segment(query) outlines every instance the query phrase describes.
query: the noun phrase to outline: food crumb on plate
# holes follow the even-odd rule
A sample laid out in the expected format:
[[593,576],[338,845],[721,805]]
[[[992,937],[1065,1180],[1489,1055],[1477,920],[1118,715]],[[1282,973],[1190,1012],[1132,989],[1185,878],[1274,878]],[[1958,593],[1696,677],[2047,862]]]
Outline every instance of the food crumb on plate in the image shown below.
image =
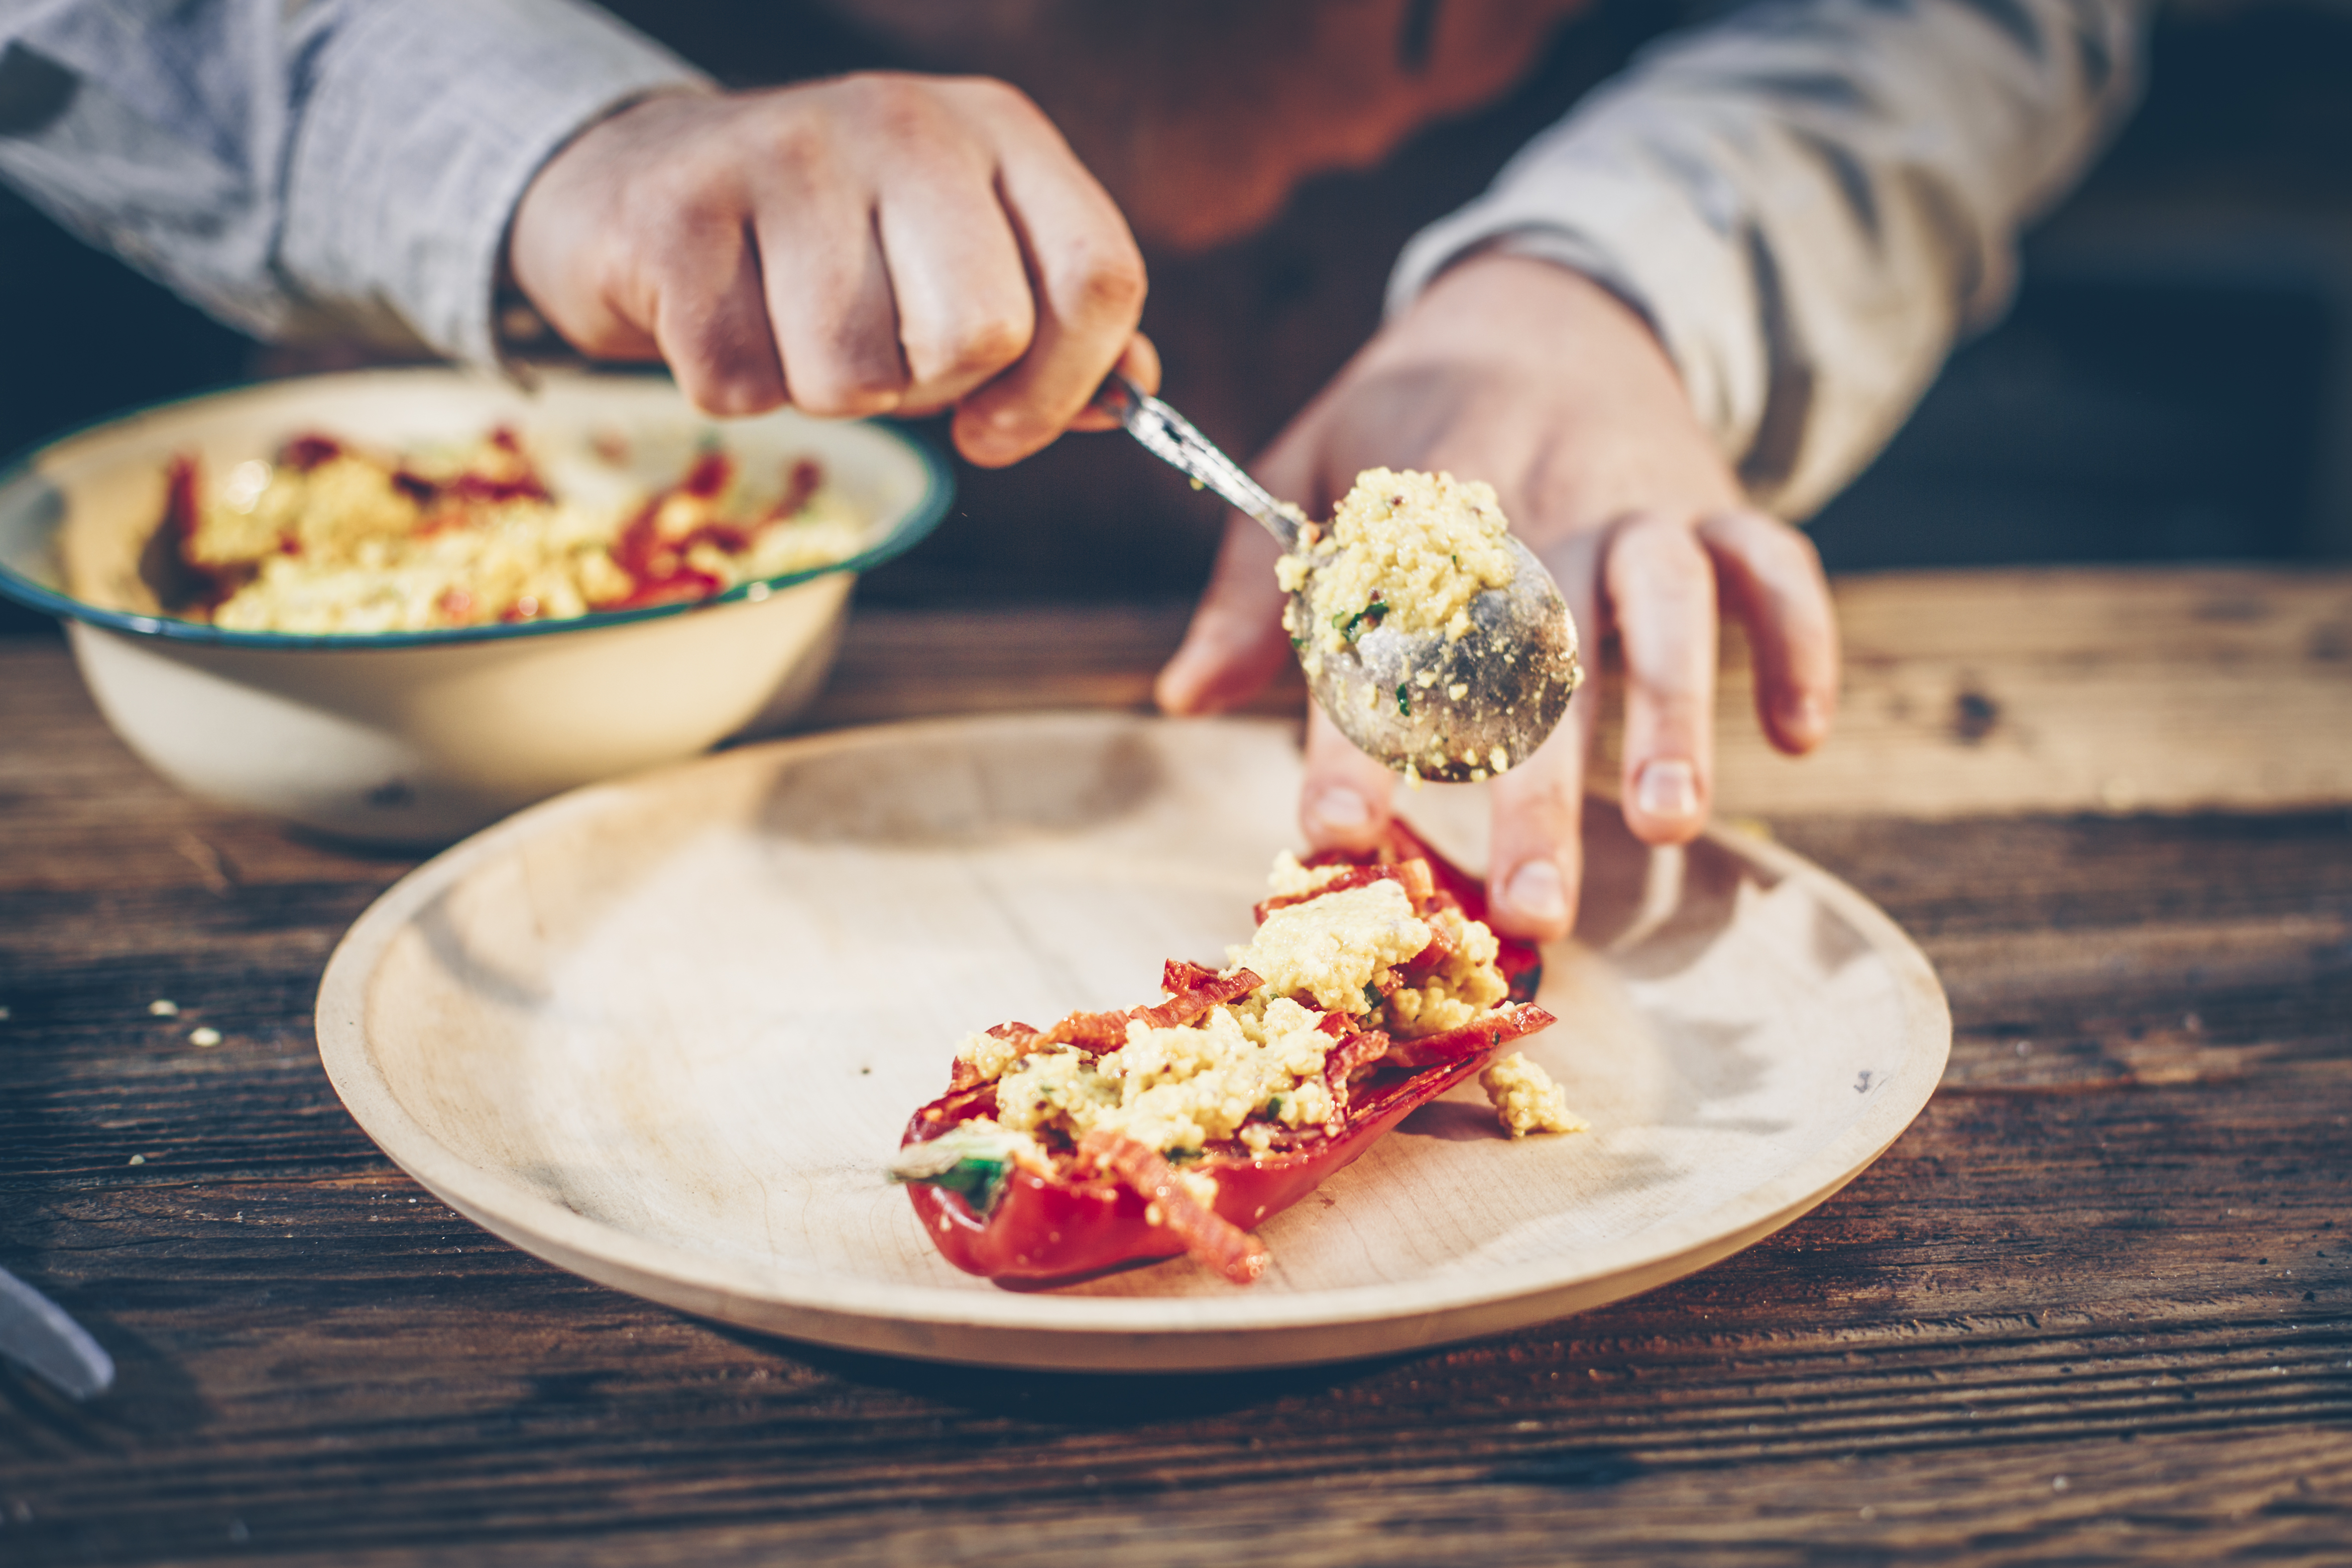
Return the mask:
[[1569,1110],[1564,1092],[1539,1066],[1528,1060],[1523,1053],[1515,1052],[1494,1062],[1481,1073],[1479,1080],[1506,1131],[1514,1140],[1536,1132],[1573,1132],[1586,1131],[1590,1125]]

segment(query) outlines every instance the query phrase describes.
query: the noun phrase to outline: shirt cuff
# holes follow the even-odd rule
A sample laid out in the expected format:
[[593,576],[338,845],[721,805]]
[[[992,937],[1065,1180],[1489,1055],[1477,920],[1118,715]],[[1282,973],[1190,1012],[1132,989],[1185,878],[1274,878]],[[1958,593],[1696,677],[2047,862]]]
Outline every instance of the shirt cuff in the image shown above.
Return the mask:
[[663,90],[708,89],[709,79],[667,51],[599,12],[562,0],[405,0],[350,9],[318,35],[299,89],[301,107],[289,162],[285,229],[278,254],[294,289],[341,316],[400,326],[440,353],[482,365],[499,363],[492,299],[512,213],[539,168],[583,129],[633,101]]

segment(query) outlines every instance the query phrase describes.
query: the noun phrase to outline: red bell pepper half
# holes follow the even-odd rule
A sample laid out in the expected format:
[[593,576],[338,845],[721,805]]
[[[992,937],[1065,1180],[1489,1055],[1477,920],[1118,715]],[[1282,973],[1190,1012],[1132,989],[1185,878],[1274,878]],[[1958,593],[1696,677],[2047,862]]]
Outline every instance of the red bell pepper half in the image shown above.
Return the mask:
[[[1287,1207],[1359,1156],[1407,1114],[1476,1073],[1504,1044],[1557,1021],[1530,1000],[1540,976],[1540,957],[1532,945],[1502,938],[1497,965],[1510,983],[1513,1000],[1450,1032],[1395,1042],[1380,1030],[1354,1032],[1344,1016],[1327,1013],[1324,1028],[1334,1036],[1324,1070],[1336,1110],[1323,1126],[1281,1130],[1262,1153],[1234,1142],[1211,1145],[1182,1169],[1215,1177],[1214,1205],[1200,1204],[1164,1156],[1130,1138],[1097,1130],[1071,1149],[1053,1151],[1054,1173],[1045,1175],[1008,1162],[907,1160],[908,1153],[997,1108],[996,1079],[982,1080],[960,1058],[950,1091],[919,1110],[906,1127],[899,1170],[926,1233],[954,1266],[1013,1288],[1064,1284],[1122,1267],[1188,1254],[1238,1285],[1261,1275],[1269,1255],[1249,1229]],[[1010,1023],[989,1032],[1097,1054],[1120,1048],[1129,1018],[1165,1027],[1192,1022],[1213,1006],[1257,990],[1261,980],[1245,969],[1227,977],[1173,960],[1162,977],[1170,1002],[1121,1013],[1075,1015],[1043,1031]],[[1484,886],[1441,858],[1399,823],[1372,854],[1319,853],[1307,865],[1358,867],[1307,897],[1388,877],[1403,883],[1418,914],[1451,906],[1474,921],[1486,917]],[[1444,961],[1441,937],[1400,968],[1408,975]],[[1259,921],[1283,901],[1259,905]]]

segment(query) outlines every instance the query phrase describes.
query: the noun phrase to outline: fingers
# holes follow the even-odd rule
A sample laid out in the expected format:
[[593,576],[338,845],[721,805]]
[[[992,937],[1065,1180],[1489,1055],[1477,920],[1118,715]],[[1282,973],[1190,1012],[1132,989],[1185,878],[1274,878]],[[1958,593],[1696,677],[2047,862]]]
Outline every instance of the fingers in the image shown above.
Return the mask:
[[[1619,637],[1625,670],[1622,810],[1634,835],[1654,845],[1687,841],[1702,827],[1711,803],[1717,601],[1746,622],[1755,651],[1759,715],[1776,745],[1800,752],[1825,738],[1837,699],[1838,642],[1832,605],[1815,551],[1798,531],[1758,513],[1727,510],[1693,526],[1679,511],[1633,514],[1601,533],[1580,536],[1550,552],[1548,559],[1589,643],[1599,630],[1602,605]],[[1598,710],[1589,698],[1570,704],[1569,717],[1541,750],[1494,784],[1490,895],[1496,929],[1541,942],[1564,934],[1572,922],[1581,868],[1580,800],[1590,739]],[[1596,584],[1602,602],[1577,602],[1585,584]]]
[[1012,89],[979,83],[976,87],[1003,94],[991,122],[1001,140],[996,187],[1026,259],[1036,311],[1035,331],[1021,361],[963,402],[954,423],[954,439],[967,458],[984,466],[1003,466],[1044,447],[1072,423],[1126,351],[1140,319],[1147,286],[1143,259],[1118,208],[1037,110]]
[[1111,366],[1123,361],[1156,384],[1157,356],[1132,346],[1146,285],[1141,258],[1117,207],[1033,104],[1001,82],[874,73],[748,94],[660,94],[594,125],[547,163],[523,197],[509,232],[509,262],[527,296],[576,347],[621,357],[658,350],[692,401],[715,415],[753,414],[787,399],[812,415],[844,416],[960,406],[955,439],[970,458],[993,466],[1045,446],[1081,412]]
[[[1276,581],[1275,565],[1281,550],[1263,526],[1238,513],[1230,513],[1217,561],[1180,647],[1155,682],[1155,696],[1164,711],[1185,714],[1222,710],[1244,700],[1259,689],[1295,654],[1280,621],[1285,595]],[[1254,468],[1255,475],[1272,495],[1295,499],[1318,516],[1328,510],[1315,470],[1321,434],[1318,418],[1312,408],[1287,428]]]
[[893,279],[863,192],[845,183],[821,178],[803,181],[789,218],[780,209],[784,204],[761,203],[758,227],[763,289],[763,320],[780,357],[785,395],[796,407],[819,417],[857,417],[887,413],[898,406],[908,376],[899,346]]
[[1395,774],[1353,745],[1318,705],[1310,704],[1307,730],[1304,781],[1300,799],[1300,824],[1309,843],[1316,849],[1368,850],[1376,845],[1389,820]]
[[651,312],[652,337],[687,398],[697,407],[716,416],[740,416],[763,412],[786,401],[786,384],[764,297],[761,259],[739,226],[678,243]]
[[1653,512],[1630,516],[1611,529],[1602,561],[1601,582],[1611,616],[1618,631],[1625,671],[1622,807],[1628,827],[1645,843],[1685,843],[1704,826],[1711,791],[1713,696],[1717,654],[1717,594],[1712,564],[1688,523],[1673,513]]
[[[1490,787],[1491,843],[1488,862],[1489,922],[1497,931],[1532,941],[1548,942],[1565,935],[1573,924],[1581,874],[1581,803],[1597,706],[1591,689],[1571,701],[1560,723],[1533,754],[1496,779]],[[1568,603],[1588,667],[1598,661],[1600,567],[1606,534],[1578,533],[1546,551],[1543,558]]]
[[1581,875],[1581,806],[1593,706],[1589,700],[1571,703],[1568,715],[1537,752],[1496,779],[1491,786],[1492,837],[1488,872],[1489,923],[1499,932],[1542,943],[1565,936],[1573,924]]
[[1155,681],[1155,698],[1164,710],[1180,715],[1218,711],[1243,701],[1266,683],[1293,654],[1279,620],[1285,597],[1274,576],[1279,547],[1258,523],[1232,513],[1210,582],[1191,619],[1183,643]]
[[1738,616],[1748,629],[1756,675],[1755,697],[1759,722],[1776,747],[1793,755],[1811,751],[1828,737],[1838,699],[1840,647],[1834,614],[1817,552],[1810,540],[1793,528],[1759,513],[1739,511],[1712,515],[1700,525],[1698,537],[1712,559],[1727,611]]
[[[1139,331],[1132,337],[1115,369],[1147,394],[1157,393],[1161,380],[1161,364],[1155,343]],[[1119,427],[1119,420],[1090,402],[1073,420],[1069,427],[1074,430],[1100,431]]]

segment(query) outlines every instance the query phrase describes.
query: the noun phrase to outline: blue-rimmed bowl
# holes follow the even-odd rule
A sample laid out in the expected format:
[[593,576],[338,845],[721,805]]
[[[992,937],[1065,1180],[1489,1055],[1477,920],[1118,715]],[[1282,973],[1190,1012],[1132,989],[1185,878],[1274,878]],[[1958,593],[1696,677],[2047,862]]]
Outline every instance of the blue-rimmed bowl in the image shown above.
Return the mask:
[[[551,375],[532,390],[459,371],[415,368],[297,379],[217,393],[130,415],[52,442],[0,472],[0,594],[64,618],[82,673],[101,711],[126,742],[161,774],[194,795],[347,838],[401,847],[449,842],[524,805],[575,785],[690,755],[728,738],[776,729],[815,693],[834,657],[856,572],[908,549],[940,521],[952,491],[943,462],[889,426],[815,421],[787,412],[719,423],[695,413],[667,380],[639,375]],[[859,552],[828,567],[740,585],[713,600],[562,619],[429,632],[320,636],[233,631],[163,616],[138,574],[139,555],[163,514],[166,468],[176,454],[194,454],[212,475],[314,429],[387,450],[469,441],[503,422],[547,454],[551,483],[566,489],[562,454],[598,447],[646,489],[675,479],[698,447],[714,439],[753,469],[814,457],[837,491],[871,520]]]

